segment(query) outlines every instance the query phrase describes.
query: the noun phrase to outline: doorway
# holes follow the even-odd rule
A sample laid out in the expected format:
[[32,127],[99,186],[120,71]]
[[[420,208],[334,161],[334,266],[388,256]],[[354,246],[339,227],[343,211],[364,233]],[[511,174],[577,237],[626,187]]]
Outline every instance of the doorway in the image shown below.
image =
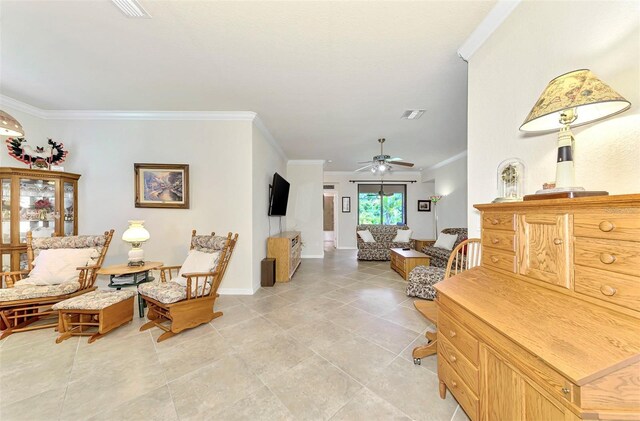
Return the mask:
[[336,240],[337,227],[336,226],[336,212],[335,210],[337,193],[324,191],[323,195],[323,224],[324,246],[325,250],[330,249],[334,249],[337,247]]

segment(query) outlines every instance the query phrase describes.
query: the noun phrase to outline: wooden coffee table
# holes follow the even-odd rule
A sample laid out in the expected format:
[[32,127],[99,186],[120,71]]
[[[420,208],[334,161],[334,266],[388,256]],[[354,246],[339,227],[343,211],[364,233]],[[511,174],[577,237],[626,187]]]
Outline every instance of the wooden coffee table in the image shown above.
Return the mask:
[[391,268],[399,274],[407,281],[409,274],[414,267],[421,265],[428,266],[430,263],[430,257],[423,253],[412,249],[405,250],[401,248],[390,248],[390,255],[391,260],[390,264]]
[[[119,291],[122,287],[131,286],[137,286],[144,283],[155,280],[151,274],[150,271],[163,266],[163,262],[153,262],[145,261],[143,266],[128,266],[128,264],[121,264],[103,267],[97,271],[98,275],[110,275],[110,283],[107,285],[111,288],[115,288]],[[144,318],[144,301],[138,293],[139,318]],[[118,276],[132,275],[131,282],[123,283],[116,281]]]

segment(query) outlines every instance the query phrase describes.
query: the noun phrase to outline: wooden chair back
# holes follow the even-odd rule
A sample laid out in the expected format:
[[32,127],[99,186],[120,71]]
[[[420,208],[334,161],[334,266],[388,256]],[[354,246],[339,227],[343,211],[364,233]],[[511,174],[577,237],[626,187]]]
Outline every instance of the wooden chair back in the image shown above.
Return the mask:
[[103,235],[86,235],[59,237],[33,238],[31,230],[27,232],[26,240],[27,246],[27,262],[29,271],[33,270],[33,262],[35,258],[41,250],[50,249],[73,248],[95,248],[99,254],[95,260],[95,264],[80,271],[78,282],[80,283],[80,290],[93,287],[97,277],[97,272],[101,267],[103,263],[114,233],[113,228],[109,231],[105,231]]
[[449,258],[444,277],[446,279],[451,276],[455,276],[457,274],[469,269],[480,265],[481,261],[481,240],[477,238],[472,238],[464,241],[454,248]]

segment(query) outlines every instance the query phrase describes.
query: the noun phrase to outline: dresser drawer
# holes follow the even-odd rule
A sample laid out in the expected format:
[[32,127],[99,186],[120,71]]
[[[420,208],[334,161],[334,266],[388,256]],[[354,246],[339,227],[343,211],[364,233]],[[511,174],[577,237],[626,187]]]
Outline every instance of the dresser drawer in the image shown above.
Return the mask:
[[574,236],[591,237],[605,239],[625,240],[632,241],[640,241],[640,212],[635,212],[631,211],[628,213],[607,213],[583,214],[576,214],[574,217]]
[[577,265],[575,268],[575,291],[579,293],[594,297],[599,299],[635,310],[638,310],[638,304],[640,301],[640,278],[611,272],[607,272]]
[[477,395],[479,395],[478,379],[479,371],[477,367],[472,363],[447,340],[444,338],[438,338],[438,358],[444,359],[456,372],[463,380],[470,389]]
[[482,254],[482,265],[485,266],[492,267],[508,271],[514,273],[517,271],[516,264],[516,258],[514,253],[507,252],[500,250],[494,249],[490,247],[483,245]]
[[502,230],[515,231],[516,228],[515,223],[515,215],[512,213],[504,213],[484,212],[482,216],[482,227],[485,229],[495,229]]
[[575,264],[582,265],[614,272],[638,276],[640,273],[640,243],[630,242],[581,238],[576,238],[575,243]]
[[459,324],[455,322],[448,316],[440,310],[438,312],[437,332],[438,338],[444,338],[459,352],[468,358],[474,365],[478,366],[478,348],[479,350],[478,340]]
[[438,357],[438,376],[440,381],[444,382],[449,390],[455,397],[458,402],[463,408],[471,420],[478,420],[479,418],[478,412],[479,404],[479,399],[462,379],[448,363],[441,358],[439,352]]
[[516,242],[515,237],[515,233],[497,230],[484,229],[482,233],[482,242],[485,246],[506,251],[512,252],[516,252],[515,246]]

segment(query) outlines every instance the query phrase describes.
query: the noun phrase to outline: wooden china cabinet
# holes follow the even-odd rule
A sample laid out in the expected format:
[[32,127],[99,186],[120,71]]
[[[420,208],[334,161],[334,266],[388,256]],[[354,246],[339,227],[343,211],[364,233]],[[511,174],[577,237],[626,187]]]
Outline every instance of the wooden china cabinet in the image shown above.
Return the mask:
[[77,235],[77,203],[78,181],[81,175],[65,172],[20,168],[0,167],[0,210],[1,214],[0,233],[0,251],[2,271],[26,269],[26,232],[32,231],[34,237],[66,236]]

